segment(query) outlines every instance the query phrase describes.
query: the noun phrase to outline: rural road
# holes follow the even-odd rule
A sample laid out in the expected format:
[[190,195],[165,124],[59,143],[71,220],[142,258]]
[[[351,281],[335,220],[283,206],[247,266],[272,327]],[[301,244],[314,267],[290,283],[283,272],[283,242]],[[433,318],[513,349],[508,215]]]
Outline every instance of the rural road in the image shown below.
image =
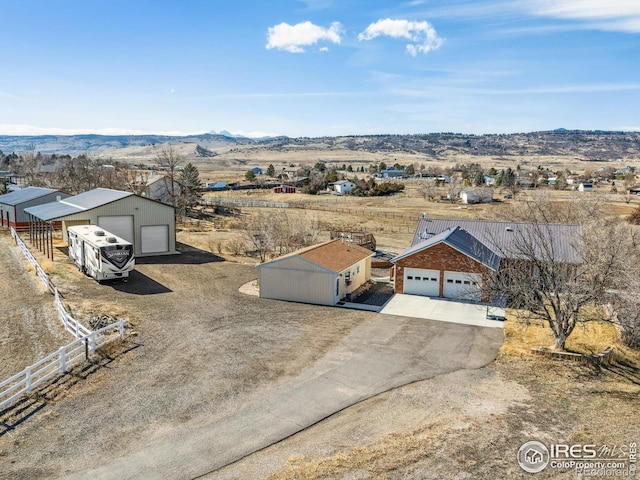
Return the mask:
[[70,479],[134,479],[145,478],[192,479],[210,473],[298,432],[345,408],[390,389],[461,369],[471,369],[483,366],[495,359],[503,340],[503,330],[378,314],[358,326],[342,341],[309,368],[290,380],[272,389],[261,398],[214,422],[186,431],[170,432],[157,443],[94,469],[66,477]]

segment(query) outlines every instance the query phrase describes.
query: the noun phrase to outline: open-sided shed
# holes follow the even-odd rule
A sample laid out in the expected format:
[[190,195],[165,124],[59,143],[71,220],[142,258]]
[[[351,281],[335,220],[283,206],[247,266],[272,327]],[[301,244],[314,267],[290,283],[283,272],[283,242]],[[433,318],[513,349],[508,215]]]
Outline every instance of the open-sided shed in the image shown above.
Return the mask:
[[52,202],[69,197],[69,195],[54,189],[29,186],[23,189],[14,191],[0,196],[0,226],[8,227],[12,227],[17,230],[25,229],[29,227],[29,216],[25,211],[27,208]]
[[145,256],[171,254],[177,253],[175,246],[175,209],[171,206],[127,192],[102,188],[98,188],[75,196],[51,203],[29,208],[25,210],[34,219],[34,223],[50,224],[54,221],[61,221],[63,237],[66,241],[66,230],[68,226],[88,224],[97,225],[114,234],[134,244],[134,252],[136,256]]

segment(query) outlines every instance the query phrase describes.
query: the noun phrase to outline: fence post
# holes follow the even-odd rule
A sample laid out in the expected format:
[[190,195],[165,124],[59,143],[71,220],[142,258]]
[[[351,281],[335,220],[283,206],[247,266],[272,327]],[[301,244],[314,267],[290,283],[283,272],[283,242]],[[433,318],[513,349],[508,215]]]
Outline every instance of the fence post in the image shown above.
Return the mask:
[[60,347],[59,351],[60,367],[60,373],[64,374],[65,372],[66,374],[66,350],[64,346]]
[[120,319],[118,327],[119,328],[119,332],[121,339],[124,339],[124,321],[121,319]]
[[30,366],[25,369],[25,391],[27,394],[31,393],[31,366]]
[[96,336],[95,332],[92,332],[89,336],[90,347],[90,351],[92,354],[95,350],[95,342],[96,344],[95,337]]

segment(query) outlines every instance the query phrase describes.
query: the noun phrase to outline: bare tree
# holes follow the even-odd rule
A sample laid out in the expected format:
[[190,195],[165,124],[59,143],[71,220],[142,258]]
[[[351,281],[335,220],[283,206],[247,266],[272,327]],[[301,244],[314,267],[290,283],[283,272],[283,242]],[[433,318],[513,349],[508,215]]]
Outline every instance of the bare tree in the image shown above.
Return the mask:
[[418,191],[421,196],[431,202],[435,200],[437,196],[437,189],[435,180],[428,180],[425,182],[421,182],[418,188]]
[[308,217],[294,218],[284,210],[273,213],[259,212],[246,217],[241,225],[247,238],[260,258],[261,263],[265,261],[272,255],[282,255],[303,247],[311,245],[317,242],[321,228],[318,222]]
[[553,333],[557,349],[564,349],[567,339],[578,323],[593,320],[593,316],[585,315],[585,307],[605,305],[611,301],[611,292],[616,290],[629,270],[628,257],[637,254],[637,234],[630,227],[591,212],[591,218],[564,231],[564,235],[569,235],[565,242],[558,242],[559,229],[545,220],[558,217],[551,203],[529,201],[519,213],[530,213],[525,219],[528,224],[520,224],[511,231],[509,245],[501,245],[496,241],[494,247],[502,258],[499,269],[483,283],[484,297],[507,297],[509,306],[523,313],[525,317],[546,321]]
[[184,161],[181,155],[178,154],[172,145],[166,145],[162,150],[155,160],[156,165],[166,172],[164,180],[165,181],[166,189],[169,194],[171,205],[175,207],[177,206],[179,193],[178,176]]
[[462,190],[460,178],[451,176],[449,183],[446,186],[447,197],[449,198],[452,203],[456,203],[459,201],[459,197]]

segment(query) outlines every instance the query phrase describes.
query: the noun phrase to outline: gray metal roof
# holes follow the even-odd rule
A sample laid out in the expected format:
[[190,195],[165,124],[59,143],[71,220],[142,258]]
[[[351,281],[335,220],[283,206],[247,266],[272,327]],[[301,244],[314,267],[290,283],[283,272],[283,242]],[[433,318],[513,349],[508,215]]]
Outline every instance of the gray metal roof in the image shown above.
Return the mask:
[[525,243],[534,247],[535,251],[530,253],[539,258],[552,258],[558,261],[577,264],[582,261],[578,251],[578,245],[581,235],[581,226],[573,224],[536,224],[516,222],[497,222],[472,220],[437,219],[433,218],[421,217],[418,222],[412,243],[412,247],[455,227],[459,226],[500,256],[507,258],[525,258],[526,256],[522,250]]
[[49,194],[57,192],[57,190],[48,188],[34,187],[30,186],[23,189],[11,192],[0,196],[0,203],[7,205],[13,205],[13,206],[33,200]]
[[93,209],[133,195],[134,193],[102,188],[98,188],[60,201],[32,207],[25,209],[25,212],[34,216],[44,221],[49,221],[84,211]]
[[444,243],[493,270],[497,270],[500,262],[500,256],[476,238],[463,229],[458,226],[455,226],[412,246],[391,260],[393,263],[401,259],[440,243]]

